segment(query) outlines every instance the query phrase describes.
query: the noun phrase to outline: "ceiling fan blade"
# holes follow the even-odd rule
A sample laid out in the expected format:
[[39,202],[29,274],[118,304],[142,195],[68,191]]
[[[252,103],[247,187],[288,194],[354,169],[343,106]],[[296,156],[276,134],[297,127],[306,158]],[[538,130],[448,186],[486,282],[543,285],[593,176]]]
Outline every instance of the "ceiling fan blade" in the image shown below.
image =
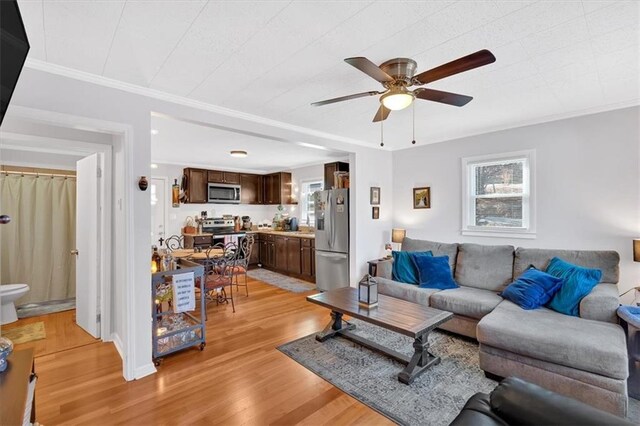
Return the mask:
[[426,84],[453,75],[486,65],[495,62],[496,58],[490,51],[485,49],[466,56],[442,65],[414,76],[413,81],[417,84]]
[[353,57],[351,58],[346,58],[344,61],[368,75],[379,82],[392,82],[395,80],[375,64],[368,59],[364,57]]
[[381,104],[373,120],[373,122],[377,122],[382,121],[387,119],[391,111],[391,110],[385,107]]
[[423,88],[425,89],[418,89],[414,91],[416,98],[447,104],[460,107],[465,105],[470,102],[474,98],[469,96],[447,92]]
[[340,97],[312,103],[311,106],[321,106],[333,103],[354,99],[364,97],[378,95],[384,92],[372,91],[368,92],[364,92]]

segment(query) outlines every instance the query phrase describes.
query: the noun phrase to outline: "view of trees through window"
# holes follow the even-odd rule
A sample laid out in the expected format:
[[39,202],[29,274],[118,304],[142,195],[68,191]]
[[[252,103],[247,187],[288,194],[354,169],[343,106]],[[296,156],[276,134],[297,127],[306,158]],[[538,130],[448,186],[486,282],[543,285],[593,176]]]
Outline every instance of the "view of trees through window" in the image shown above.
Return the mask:
[[514,160],[509,162],[488,164],[475,164],[475,225],[490,227],[523,227],[523,197],[524,181],[523,177],[524,167],[524,160]]
[[313,193],[323,190],[323,181],[314,181],[312,182],[304,182],[302,185],[302,202],[301,215],[302,213],[301,222],[303,224],[307,224],[311,226],[315,226],[315,207]]

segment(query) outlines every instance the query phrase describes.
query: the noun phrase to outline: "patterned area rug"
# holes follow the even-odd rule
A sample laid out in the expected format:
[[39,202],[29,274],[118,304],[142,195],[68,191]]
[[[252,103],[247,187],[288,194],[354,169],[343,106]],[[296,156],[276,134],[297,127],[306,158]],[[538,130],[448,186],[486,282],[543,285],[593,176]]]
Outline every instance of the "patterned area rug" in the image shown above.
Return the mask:
[[278,273],[263,269],[253,269],[248,271],[248,276],[252,278],[277,287],[296,293],[301,293],[316,289],[316,286],[312,283],[291,277],[286,276]]
[[2,330],[1,336],[6,337],[14,343],[14,345],[42,339],[46,338],[44,322],[40,321],[34,323]]
[[[399,383],[397,376],[404,366],[397,362],[343,338],[332,338],[323,343],[315,341],[315,333],[280,346],[279,350],[332,384],[397,423],[408,425],[448,425],[457,415],[469,397],[478,392],[490,393],[498,383],[487,379],[478,364],[478,344],[474,341],[445,332],[435,331],[430,334],[431,352],[441,357],[441,363],[426,371],[409,386]],[[357,320],[349,320],[356,325],[355,333],[406,355],[412,355],[412,339]],[[640,401],[630,400],[629,419],[640,419]]]
[[19,306],[16,308],[17,314],[20,319],[43,315],[59,312],[75,309],[75,298],[70,299],[37,303],[31,303]]

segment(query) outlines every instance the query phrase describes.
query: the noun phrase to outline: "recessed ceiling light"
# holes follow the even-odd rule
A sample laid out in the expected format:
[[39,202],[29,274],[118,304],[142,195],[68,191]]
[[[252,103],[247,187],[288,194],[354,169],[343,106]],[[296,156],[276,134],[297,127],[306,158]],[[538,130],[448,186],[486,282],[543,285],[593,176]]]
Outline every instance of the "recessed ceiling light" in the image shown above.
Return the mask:
[[157,169],[158,167],[158,165],[154,163],[153,163],[151,164],[150,165],[151,169]]
[[160,132],[156,129],[151,129],[151,132],[150,130],[151,135],[158,135],[159,133]]
[[247,151],[241,150],[234,150],[230,151],[230,156],[235,157],[242,158],[247,157],[248,154]]

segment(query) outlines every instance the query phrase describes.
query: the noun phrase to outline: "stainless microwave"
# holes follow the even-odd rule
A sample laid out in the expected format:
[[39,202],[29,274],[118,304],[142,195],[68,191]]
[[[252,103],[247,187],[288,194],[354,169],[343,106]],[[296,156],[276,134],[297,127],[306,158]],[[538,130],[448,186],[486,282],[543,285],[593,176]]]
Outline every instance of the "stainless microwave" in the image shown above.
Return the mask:
[[208,203],[229,204],[239,204],[241,195],[241,185],[224,184],[212,183],[208,183]]

